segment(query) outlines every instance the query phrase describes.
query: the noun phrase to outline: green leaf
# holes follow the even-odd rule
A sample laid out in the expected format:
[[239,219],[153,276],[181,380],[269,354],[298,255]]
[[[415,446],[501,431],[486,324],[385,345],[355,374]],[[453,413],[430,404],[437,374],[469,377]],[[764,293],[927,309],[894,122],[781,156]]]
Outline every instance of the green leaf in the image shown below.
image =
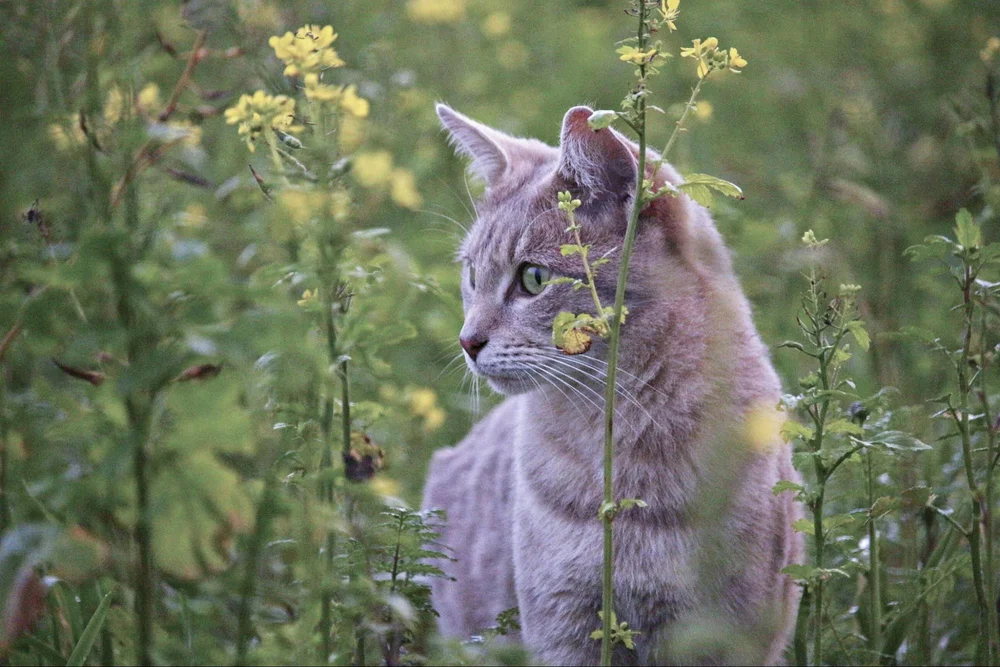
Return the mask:
[[864,429],[859,425],[842,419],[838,419],[831,422],[826,425],[825,430],[827,434],[846,433],[853,435],[860,436],[864,434]]
[[805,518],[800,518],[793,523],[793,529],[797,532],[809,535],[815,535],[815,528],[814,523],[812,520]]
[[870,338],[868,333],[865,328],[864,322],[860,320],[855,320],[847,324],[847,328],[854,337],[858,345],[865,351],[869,350],[870,344]]
[[956,225],[955,229],[956,239],[961,246],[968,249],[979,248],[982,244],[982,238],[981,229],[967,209],[962,208],[956,216]]
[[67,667],[79,667],[83,665],[87,658],[99,632],[105,621],[114,591],[113,590],[106,594],[83,631],[80,638],[66,663]]
[[584,251],[584,247],[576,244],[565,244],[560,246],[560,251],[563,256],[569,256],[577,254],[582,254]]
[[617,113],[610,110],[599,110],[593,112],[589,117],[587,122],[590,128],[595,131],[610,127],[617,119]]
[[818,570],[819,569],[812,566],[801,564],[793,564],[787,566],[781,570],[781,573],[786,574],[796,580],[803,581],[810,581]]
[[703,206],[710,207],[713,200],[712,191],[741,200],[745,198],[740,188],[731,182],[706,174],[695,173],[687,176],[684,181],[676,186],[678,190],[682,191]]
[[772,493],[776,496],[786,491],[804,492],[805,488],[800,484],[786,480],[779,480],[772,488]]
[[794,438],[799,438],[805,441],[811,440],[815,434],[813,429],[793,420],[788,420],[781,426],[780,433],[785,442],[791,442]]

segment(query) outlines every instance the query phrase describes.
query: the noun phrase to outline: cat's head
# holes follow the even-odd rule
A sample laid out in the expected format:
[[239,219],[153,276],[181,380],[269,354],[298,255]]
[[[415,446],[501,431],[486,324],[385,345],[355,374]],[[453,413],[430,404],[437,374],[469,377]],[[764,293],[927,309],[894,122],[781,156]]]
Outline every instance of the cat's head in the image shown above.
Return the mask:
[[[476,204],[477,218],[459,249],[465,321],[459,336],[468,366],[501,393],[519,393],[546,384],[558,388],[575,376],[600,374],[607,345],[598,340],[585,355],[567,356],[552,346],[552,322],[560,311],[596,313],[591,291],[566,284],[546,284],[551,277],[586,278],[580,256],[561,254],[561,245],[574,243],[565,214],[557,208],[559,192],[567,190],[584,203],[576,212],[583,243],[591,245],[590,260],[610,259],[598,268],[595,284],[603,306],[613,306],[620,255],[635,190],[638,148],[613,129],[592,130],[586,122],[593,110],[583,106],[569,109],[563,121],[558,149],[536,140],[516,138],[472,120],[440,103],[436,110],[457,151],[471,158],[470,173],[485,182],[486,191]],[[678,303],[693,297],[701,275],[714,271],[729,272],[728,256],[706,214],[685,197],[667,197],[647,207],[641,218],[626,291],[627,322],[622,331],[622,366],[650,351],[650,341],[665,333]],[[676,173],[665,164],[655,179],[677,181]]]

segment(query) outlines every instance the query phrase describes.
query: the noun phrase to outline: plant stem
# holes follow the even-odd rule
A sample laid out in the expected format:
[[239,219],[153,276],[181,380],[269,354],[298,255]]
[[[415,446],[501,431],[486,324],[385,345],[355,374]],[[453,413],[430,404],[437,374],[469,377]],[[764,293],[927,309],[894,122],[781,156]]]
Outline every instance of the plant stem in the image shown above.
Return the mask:
[[[977,603],[979,608],[980,628],[976,652],[976,662],[980,663],[985,659],[988,664],[993,664],[992,643],[989,639],[994,631],[990,626],[992,615],[989,609],[991,602],[987,599],[983,573],[981,537],[983,515],[982,494],[976,481],[969,423],[969,394],[972,388],[968,375],[969,361],[975,304],[972,295],[974,280],[972,268],[966,260],[963,288],[963,312],[964,338],[960,356],[956,368],[959,385],[959,413],[956,420],[961,438],[964,465],[971,498],[972,512],[971,524],[968,534],[971,554],[973,579]],[[952,410],[953,418],[957,417]]]
[[[8,496],[9,468],[9,455],[7,434],[8,430],[6,411],[5,392],[6,380],[0,375],[0,534],[5,534],[11,523],[11,514]],[[0,374],[4,371],[0,366]]]
[[869,559],[869,569],[870,619],[869,647],[880,659],[881,653],[881,612],[882,608],[881,587],[879,568],[879,552],[878,537],[873,510],[875,501],[874,484],[874,475],[872,461],[873,453],[870,449],[867,453],[867,477],[869,512],[868,521],[868,532],[870,554]]
[[[645,109],[645,97],[640,97],[637,102],[638,165],[636,187],[632,209],[629,218],[618,272],[613,319],[610,326],[605,394],[605,424],[603,466],[603,508],[614,503],[613,484],[614,426],[618,356],[622,316],[630,259],[637,233],[639,216],[644,206],[644,183],[646,162]],[[610,666],[612,650],[612,615],[614,611],[613,570],[613,539],[612,526],[613,514],[602,511],[603,530],[602,625],[601,666]],[[643,51],[646,41],[646,0],[638,0],[638,48]],[[640,65],[640,86],[644,86],[646,65]]]
[[239,667],[247,664],[247,655],[252,633],[252,618],[253,604],[256,593],[256,581],[259,559],[267,534],[268,525],[273,509],[274,479],[272,474],[268,474],[257,510],[254,528],[247,550],[246,569],[241,589],[241,599],[238,614],[237,646],[235,664]]
[[[994,415],[990,404],[986,380],[989,363],[987,352],[987,318],[986,309],[980,306],[980,348],[982,352],[979,377],[979,396],[984,417],[987,442],[986,475],[984,482],[985,504],[984,520],[983,524],[985,556],[984,568],[985,592],[988,603],[997,599],[994,563],[993,521],[994,495],[994,475],[996,444],[996,432],[994,426]],[[988,636],[994,663],[1000,662],[1000,626],[998,626],[997,609],[995,604],[988,604],[989,618],[989,631]]]

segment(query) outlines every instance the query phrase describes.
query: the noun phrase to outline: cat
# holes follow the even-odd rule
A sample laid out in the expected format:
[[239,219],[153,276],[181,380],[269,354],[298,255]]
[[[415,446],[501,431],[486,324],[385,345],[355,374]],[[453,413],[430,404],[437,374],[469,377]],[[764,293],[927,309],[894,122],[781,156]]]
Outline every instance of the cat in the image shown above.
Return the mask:
[[[552,322],[559,311],[595,312],[590,290],[548,282],[550,277],[584,278],[580,256],[560,254],[560,245],[572,242],[565,215],[557,209],[557,193],[568,190],[583,203],[575,213],[592,259],[608,257],[594,279],[602,304],[613,304],[619,258],[635,190],[638,147],[612,128],[591,130],[589,107],[570,108],[563,120],[559,147],[506,135],[438,103],[437,113],[457,152],[471,158],[469,171],[486,184],[473,226],[459,248],[465,320],[459,337],[469,368],[507,398],[479,422],[458,446],[436,451],[430,465],[422,507],[447,511],[441,541],[453,549],[455,561],[440,564],[452,580],[435,580],[431,596],[443,635],[463,638],[493,625],[500,611],[519,608],[522,643],[547,664],[598,664],[600,642],[592,638],[601,605],[603,400],[607,345],[598,338],[584,355],[567,355],[552,345]],[[730,256],[706,209],[682,194],[648,203],[640,218],[625,297],[628,316],[622,328],[615,428],[614,497],[639,498],[649,506],[622,511],[613,521],[616,618],[637,632],[634,651],[617,644],[613,658],[615,664],[654,664],[664,661],[780,663],[795,619],[800,590],[781,569],[802,559],[802,538],[791,526],[801,513],[790,493],[771,493],[777,480],[798,480],[788,448],[778,436],[779,383],[732,268]],[[645,175],[657,185],[682,181],[667,163]],[[659,157],[649,150],[647,165]]]

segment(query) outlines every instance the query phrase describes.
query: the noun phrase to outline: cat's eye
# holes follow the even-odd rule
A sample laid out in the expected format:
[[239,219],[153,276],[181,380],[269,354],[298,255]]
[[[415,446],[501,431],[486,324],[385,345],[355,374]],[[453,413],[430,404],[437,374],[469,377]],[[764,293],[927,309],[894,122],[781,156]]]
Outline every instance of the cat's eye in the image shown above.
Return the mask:
[[526,264],[521,267],[520,276],[521,284],[525,291],[532,295],[536,295],[542,292],[545,288],[550,277],[550,271],[546,268],[541,266],[530,264]]
[[473,265],[469,264],[469,281],[471,289],[475,289],[475,269]]

